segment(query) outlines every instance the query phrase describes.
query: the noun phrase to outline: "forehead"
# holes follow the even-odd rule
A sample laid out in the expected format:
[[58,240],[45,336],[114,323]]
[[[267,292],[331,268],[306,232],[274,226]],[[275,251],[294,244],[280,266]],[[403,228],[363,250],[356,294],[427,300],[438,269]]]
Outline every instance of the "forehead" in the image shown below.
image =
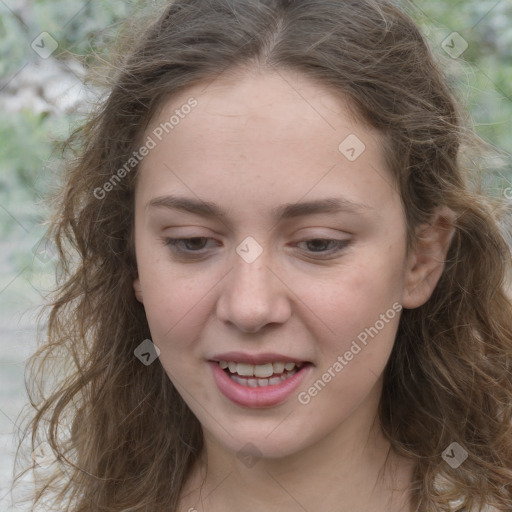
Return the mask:
[[[216,79],[197,84],[182,91],[166,101],[155,115],[145,134],[155,138],[157,145],[142,162],[140,168],[142,189],[146,188],[145,181],[155,188],[177,187],[183,192],[192,192],[202,197],[217,191],[223,200],[234,192],[264,203],[265,195],[286,195],[288,201],[296,201],[307,193],[312,199],[334,189],[343,190],[350,196],[363,186],[390,198],[394,191],[393,181],[385,165],[383,141],[381,134],[358,121],[344,96],[298,73],[287,70],[249,71],[224,74]],[[192,98],[196,104],[192,109],[185,107]],[[157,140],[155,133],[160,134],[161,140]],[[168,122],[174,116],[172,126]]]
[[[285,69],[238,68],[226,72],[212,80],[207,80],[181,91],[162,105],[150,124],[150,128],[154,128],[169,119],[173,112],[183,107],[192,95],[199,104],[186,124],[210,132],[214,129],[220,129],[222,133],[245,134],[263,139],[267,142],[286,140],[294,142],[310,139],[317,147],[320,140],[330,144],[333,140],[325,140],[325,131],[338,138],[345,132],[356,127],[368,137],[380,138],[380,133],[364,125],[354,115],[352,105],[343,93],[327,87],[296,71]],[[179,136],[180,129],[173,129],[173,135]]]

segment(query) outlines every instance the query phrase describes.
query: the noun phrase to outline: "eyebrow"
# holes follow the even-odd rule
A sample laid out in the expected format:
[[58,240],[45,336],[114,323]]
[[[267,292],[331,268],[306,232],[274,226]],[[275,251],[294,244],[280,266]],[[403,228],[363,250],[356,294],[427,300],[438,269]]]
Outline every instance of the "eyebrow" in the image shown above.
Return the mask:
[[[334,197],[310,201],[284,204],[272,209],[271,216],[277,221],[309,215],[327,213],[339,213],[344,212],[357,214],[374,209],[368,205],[356,202],[343,198]],[[227,220],[227,215],[219,206],[214,203],[190,198],[170,195],[153,198],[147,203],[146,208],[162,208],[173,209],[210,218],[218,218],[225,221]]]

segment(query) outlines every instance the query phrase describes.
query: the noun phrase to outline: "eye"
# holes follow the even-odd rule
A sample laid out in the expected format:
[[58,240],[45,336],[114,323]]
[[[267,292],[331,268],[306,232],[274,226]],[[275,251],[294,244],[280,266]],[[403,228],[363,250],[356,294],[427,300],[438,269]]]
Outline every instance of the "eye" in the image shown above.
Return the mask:
[[178,255],[190,257],[196,257],[204,254],[203,248],[204,249],[207,241],[213,239],[206,237],[177,238],[170,238],[166,237],[162,239],[163,244],[169,247],[171,251]]
[[297,245],[306,244],[307,250],[310,253],[316,253],[320,255],[330,255],[335,254],[343,250],[350,244],[350,240],[329,239],[323,238],[315,238],[313,239],[305,240],[298,243]]
[[[168,247],[175,255],[191,259],[203,257],[207,251],[206,248],[208,241],[214,241],[213,239],[206,237],[174,238],[166,237],[162,239],[163,244]],[[351,240],[345,240],[322,238],[315,238],[302,241],[295,245],[299,246],[303,244],[307,245],[305,251],[318,257],[330,256],[342,251],[350,244]],[[216,243],[216,247],[221,244]]]

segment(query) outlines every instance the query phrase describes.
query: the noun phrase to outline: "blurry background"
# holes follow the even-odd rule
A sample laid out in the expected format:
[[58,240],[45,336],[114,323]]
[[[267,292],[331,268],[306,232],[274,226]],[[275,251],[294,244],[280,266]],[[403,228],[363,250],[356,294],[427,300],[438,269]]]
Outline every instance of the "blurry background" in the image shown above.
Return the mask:
[[[104,53],[104,47],[114,40],[121,21],[146,2],[117,0],[0,0],[0,511],[24,509],[13,505],[10,486],[19,412],[27,401],[23,381],[24,362],[35,347],[35,330],[36,314],[43,301],[44,292],[52,286],[55,258],[53,247],[43,239],[48,211],[42,201],[57,183],[54,163],[59,158],[53,143],[65,138],[95,100],[98,92],[83,84],[84,68],[93,52]],[[488,162],[488,187],[492,194],[505,195],[508,187],[512,187],[512,9],[512,0],[424,0],[401,3],[422,27],[434,50],[448,70],[463,102],[471,113],[477,132],[501,152]]]

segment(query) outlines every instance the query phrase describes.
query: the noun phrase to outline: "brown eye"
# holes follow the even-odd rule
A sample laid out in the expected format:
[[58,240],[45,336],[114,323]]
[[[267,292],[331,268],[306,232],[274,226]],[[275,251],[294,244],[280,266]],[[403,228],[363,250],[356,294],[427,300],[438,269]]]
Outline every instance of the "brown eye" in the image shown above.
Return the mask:
[[323,251],[327,250],[329,248],[329,244],[334,241],[333,240],[321,239],[313,239],[306,242],[307,247],[314,252]]
[[195,238],[181,239],[185,244],[185,247],[189,250],[193,251],[203,249],[208,238],[204,237],[193,237]]
[[163,244],[169,247],[173,253],[179,256],[194,258],[203,255],[207,242],[212,239],[205,237],[176,238],[169,238],[167,237],[162,239]]
[[328,239],[320,238],[315,239],[311,239],[300,242],[296,245],[305,244],[306,248],[306,252],[317,254],[321,257],[324,255],[327,256],[340,252],[348,246],[352,242],[348,240]]

